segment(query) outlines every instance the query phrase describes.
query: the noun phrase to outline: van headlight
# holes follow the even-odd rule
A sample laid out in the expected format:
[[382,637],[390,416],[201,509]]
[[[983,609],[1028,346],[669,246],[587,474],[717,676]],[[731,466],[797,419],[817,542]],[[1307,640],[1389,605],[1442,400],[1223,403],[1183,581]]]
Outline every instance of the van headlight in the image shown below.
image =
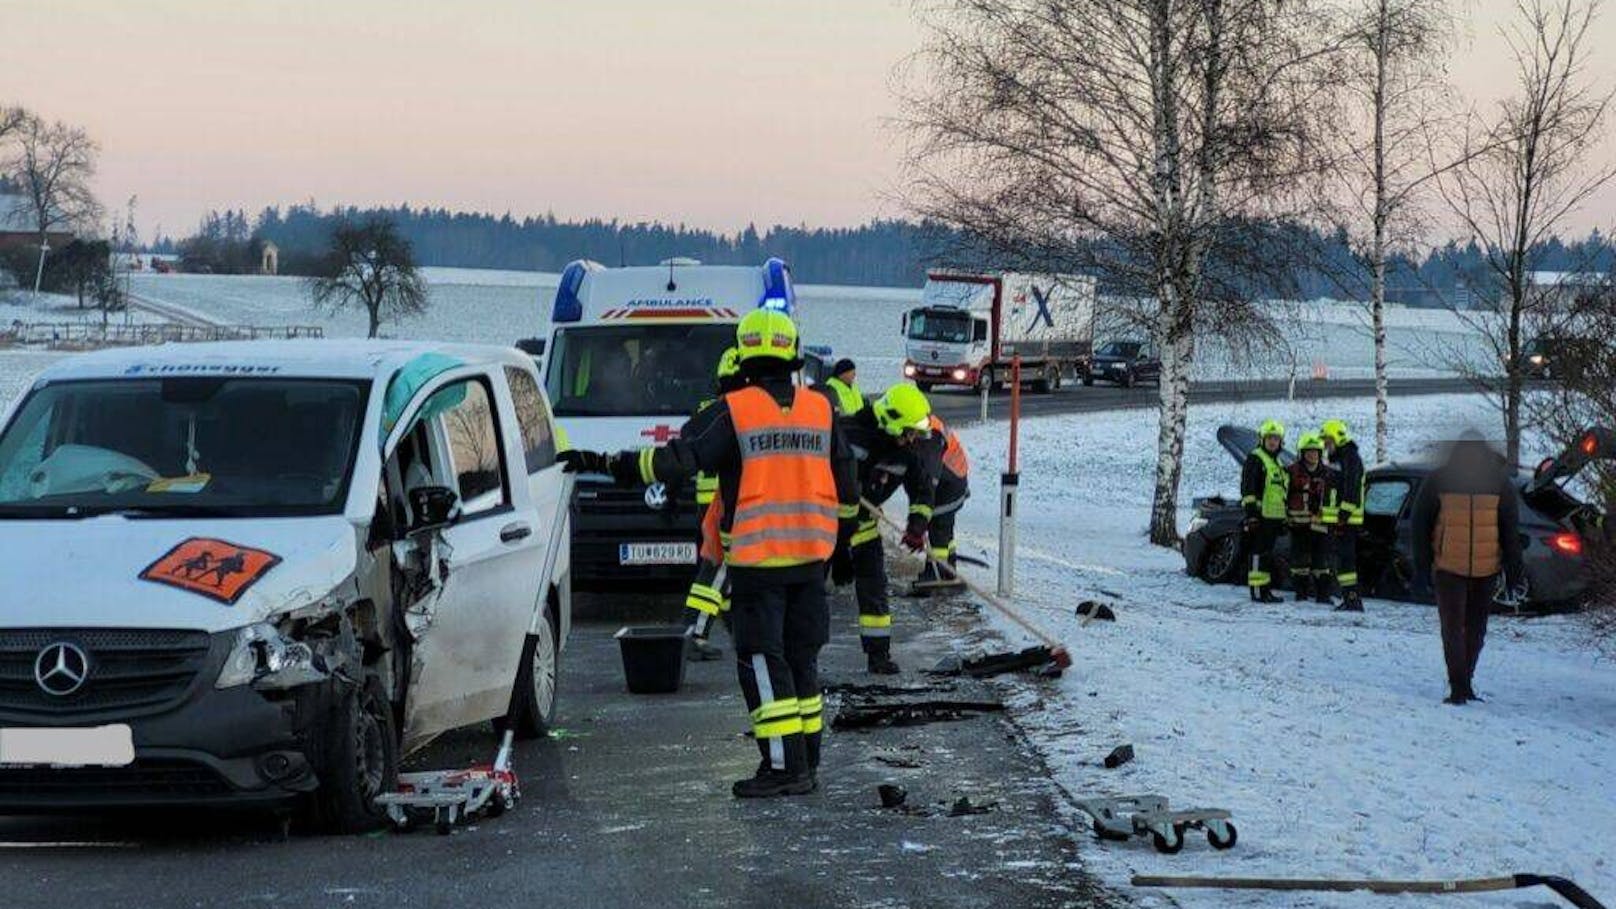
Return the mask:
[[916,374],[916,367],[912,364],[906,363],[903,368],[903,375],[907,378],[913,378]]
[[241,628],[214,686],[220,690],[251,683],[260,688],[283,688],[323,679],[328,675],[307,644],[288,640],[270,623],[258,623]]

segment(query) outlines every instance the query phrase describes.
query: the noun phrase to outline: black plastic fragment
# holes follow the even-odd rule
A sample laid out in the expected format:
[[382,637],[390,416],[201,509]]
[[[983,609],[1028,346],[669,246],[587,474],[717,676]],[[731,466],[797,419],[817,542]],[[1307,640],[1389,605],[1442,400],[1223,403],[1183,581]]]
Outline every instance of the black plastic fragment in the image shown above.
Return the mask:
[[1114,769],[1132,761],[1136,757],[1132,744],[1123,744],[1113,749],[1105,758],[1103,762],[1106,769]]

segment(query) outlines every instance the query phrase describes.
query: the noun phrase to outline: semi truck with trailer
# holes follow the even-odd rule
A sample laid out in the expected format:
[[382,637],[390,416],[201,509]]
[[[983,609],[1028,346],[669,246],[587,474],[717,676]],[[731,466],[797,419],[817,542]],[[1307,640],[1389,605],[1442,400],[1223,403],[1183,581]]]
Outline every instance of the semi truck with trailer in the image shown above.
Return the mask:
[[920,306],[904,314],[902,321],[905,343],[903,375],[928,392],[934,387],[958,386],[983,390],[999,389],[1011,381],[1013,361],[1019,355],[1022,383],[1039,393],[1057,389],[1067,374],[1076,372],[1091,353],[1096,301],[1096,281],[1090,276],[1013,273],[934,272],[928,275]]

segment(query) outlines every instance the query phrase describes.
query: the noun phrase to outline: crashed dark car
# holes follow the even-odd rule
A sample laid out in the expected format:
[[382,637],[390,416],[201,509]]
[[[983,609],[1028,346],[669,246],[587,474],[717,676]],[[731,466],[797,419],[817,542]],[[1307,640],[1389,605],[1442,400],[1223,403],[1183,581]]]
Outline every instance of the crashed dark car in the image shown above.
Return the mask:
[[[1589,590],[1591,551],[1607,543],[1604,515],[1594,506],[1580,500],[1565,487],[1592,460],[1616,458],[1616,434],[1600,427],[1585,431],[1574,444],[1558,457],[1547,459],[1533,471],[1519,471],[1516,482],[1527,587],[1526,609],[1545,610],[1575,606]],[[1384,463],[1366,471],[1365,522],[1359,541],[1359,572],[1364,595],[1417,602],[1433,602],[1429,577],[1415,577],[1411,509],[1421,485],[1437,465],[1425,459]],[[1211,583],[1243,583],[1249,557],[1241,530],[1244,514],[1239,502],[1219,497],[1196,499],[1194,516],[1183,546],[1187,572]],[[1224,426],[1217,432],[1218,441],[1240,463],[1257,444],[1256,432],[1242,427]],[[1289,534],[1282,535],[1275,551],[1275,583],[1289,587]],[[1295,457],[1287,450],[1280,455],[1287,467]]]

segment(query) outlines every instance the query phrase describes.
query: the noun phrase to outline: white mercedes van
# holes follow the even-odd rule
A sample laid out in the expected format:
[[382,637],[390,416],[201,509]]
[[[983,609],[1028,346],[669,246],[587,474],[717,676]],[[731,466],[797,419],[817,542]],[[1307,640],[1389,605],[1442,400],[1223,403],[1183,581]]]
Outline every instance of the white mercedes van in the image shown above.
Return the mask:
[[549,405],[530,358],[513,349],[396,342],[290,341],[181,345],[104,351],[71,358],[48,369],[10,410],[0,432],[0,639],[0,812],[175,804],[306,805],[331,829],[358,830],[384,820],[374,796],[392,788],[401,755],[452,728],[492,720],[538,736],[554,718],[558,659],[571,623],[566,514]]

